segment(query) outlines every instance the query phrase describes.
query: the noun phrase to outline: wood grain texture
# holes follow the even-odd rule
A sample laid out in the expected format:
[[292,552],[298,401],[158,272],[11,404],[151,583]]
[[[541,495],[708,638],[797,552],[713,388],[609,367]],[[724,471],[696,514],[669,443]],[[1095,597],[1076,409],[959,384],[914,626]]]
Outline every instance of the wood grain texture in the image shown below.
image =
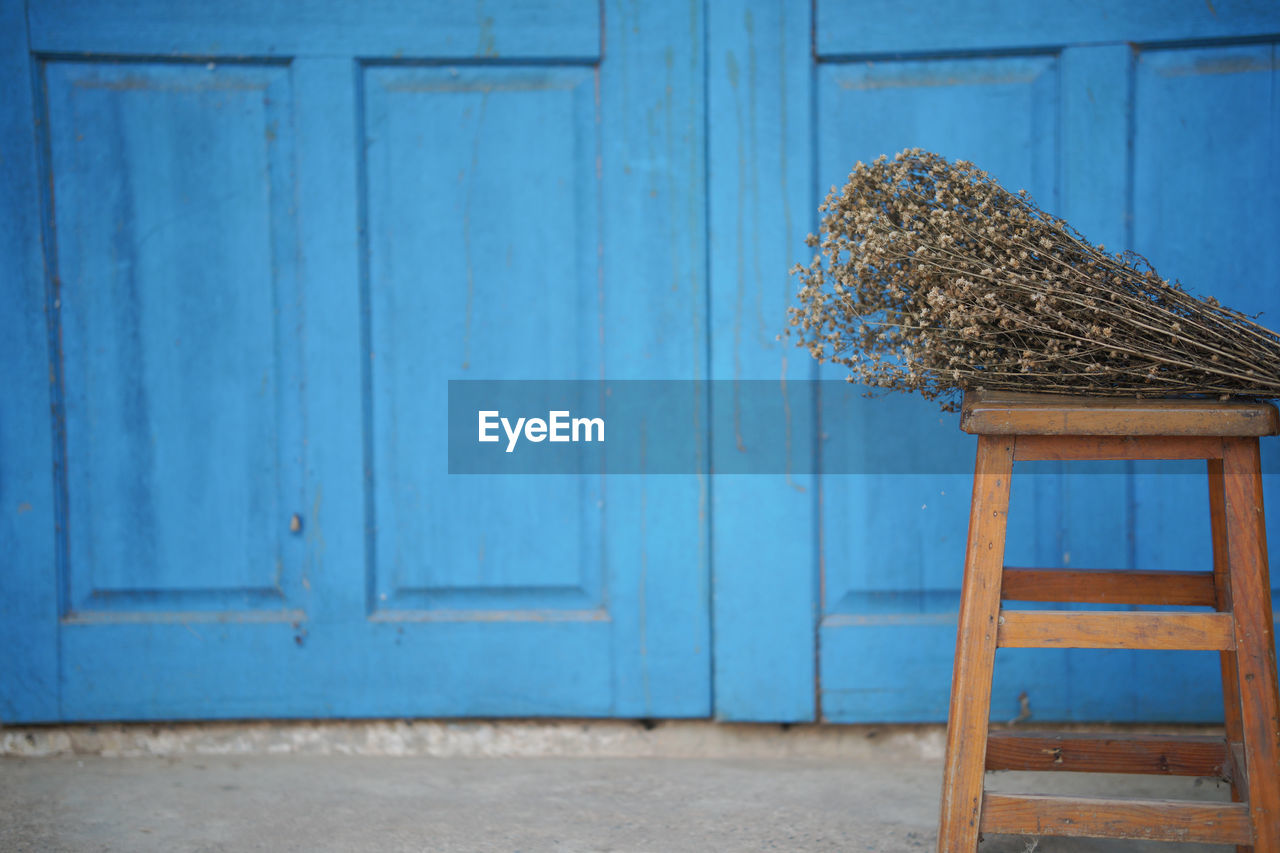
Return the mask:
[[986,763],[986,770],[1054,771],[1119,773],[1227,778],[1230,767],[1227,743],[1223,738],[1208,736],[1166,736],[1131,734],[1098,735],[1088,734],[1041,733],[1007,730],[989,733]]
[[1004,611],[1000,618],[998,640],[1000,647],[1021,648],[1099,648],[1122,649],[1220,650],[1235,647],[1231,615],[1221,613],[1057,611]]
[[1024,435],[1017,438],[1016,461],[1153,460],[1173,460],[1217,458],[1221,456],[1221,440],[1215,437],[1198,436],[1089,436]]
[[[1243,734],[1236,653],[1233,649],[1220,652],[1220,668],[1224,709],[1224,725],[1231,764],[1229,777],[1232,801],[1243,802],[1246,790],[1247,767],[1243,750]],[[1217,610],[1227,612],[1232,611],[1227,542],[1223,466],[1221,458],[1206,461],[1213,563],[1214,605]],[[1252,846],[1237,846],[1236,853],[1252,853]]]
[[[1230,779],[1233,791],[1237,790],[1244,792],[1248,790],[1248,767],[1245,754],[1245,747],[1243,742],[1234,742],[1229,742],[1229,754],[1231,762],[1230,771]],[[1244,801],[1244,795],[1237,796],[1233,793],[1233,800]],[[1240,852],[1243,853],[1251,853],[1251,848]]]
[[1209,572],[1143,571],[1043,569],[1005,567],[1002,585],[1002,598],[1006,600],[1027,601],[1198,606],[1214,606],[1216,601],[1214,574]]
[[952,684],[938,844],[938,852],[976,850],[979,832],[992,677],[997,639],[1001,578],[1013,459],[1013,441],[1007,438],[982,436],[978,446]]
[[977,391],[966,393],[962,407],[961,429],[975,434],[1135,436],[1257,436],[1278,434],[1280,424],[1275,407],[1267,403],[1197,399],[1173,399],[1097,398],[1061,395]]
[[1249,842],[1252,836],[1247,808],[1239,803],[1205,803],[1169,800],[1132,800],[988,793],[984,799],[981,830],[985,833],[1133,839],[1160,841],[1240,844]]
[[1277,690],[1277,668],[1265,532],[1260,456],[1257,440],[1241,439],[1225,443],[1223,472],[1230,593],[1238,643],[1236,657],[1242,731],[1247,769],[1247,799],[1255,830],[1254,853],[1280,853],[1280,695]]

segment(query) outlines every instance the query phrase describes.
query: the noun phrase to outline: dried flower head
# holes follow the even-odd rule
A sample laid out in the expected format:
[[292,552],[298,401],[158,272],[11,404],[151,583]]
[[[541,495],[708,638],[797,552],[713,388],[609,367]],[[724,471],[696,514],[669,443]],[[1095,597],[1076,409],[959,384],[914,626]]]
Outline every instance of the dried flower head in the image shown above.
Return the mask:
[[815,358],[849,367],[849,381],[944,398],[944,409],[955,408],[955,391],[980,388],[1097,395],[1160,396],[1204,394],[1223,396],[1280,396],[1280,336],[1212,299],[1199,299],[1159,277],[1144,258],[1131,253],[1112,255],[1090,243],[1064,221],[1040,210],[1026,192],[1010,193],[972,164],[913,149],[868,164],[858,163],[841,191],[835,188],[820,207],[822,232],[807,239],[819,251],[810,264],[793,268],[800,280],[799,305],[789,309],[789,329]]

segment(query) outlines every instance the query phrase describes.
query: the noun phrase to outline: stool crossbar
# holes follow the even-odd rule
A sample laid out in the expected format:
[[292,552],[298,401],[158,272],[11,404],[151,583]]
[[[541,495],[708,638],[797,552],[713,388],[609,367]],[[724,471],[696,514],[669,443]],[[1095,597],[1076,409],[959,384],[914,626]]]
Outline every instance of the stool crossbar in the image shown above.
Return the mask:
[[[938,853],[975,852],[981,833],[1114,838],[1230,844],[1240,853],[1280,853],[1280,704],[1264,523],[1259,437],[1280,432],[1276,408],[1264,403],[1087,398],[971,391],[963,402],[961,428],[979,437],[950,705]],[[1069,570],[1005,567],[1005,532],[1014,462],[1041,460],[1150,460],[1204,459],[1207,463],[1213,566],[1200,572]],[[991,685],[997,647],[1216,650],[1220,652],[1226,737],[1040,733],[989,729]],[[1232,802],[1075,797],[985,792],[984,773],[989,770],[1069,771],[1219,777],[1231,783]],[[1201,606],[1212,611],[1034,611],[1001,609],[1005,600]]]

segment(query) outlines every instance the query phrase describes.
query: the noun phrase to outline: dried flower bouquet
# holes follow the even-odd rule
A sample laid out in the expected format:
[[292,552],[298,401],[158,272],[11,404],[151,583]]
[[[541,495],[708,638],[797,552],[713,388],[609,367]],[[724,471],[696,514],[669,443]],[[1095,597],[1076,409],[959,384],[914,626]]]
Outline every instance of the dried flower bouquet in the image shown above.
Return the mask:
[[794,267],[800,279],[799,305],[789,309],[790,329],[815,358],[849,367],[849,381],[944,398],[944,409],[954,408],[954,391],[980,388],[1071,394],[1142,396],[1206,395],[1280,397],[1280,335],[1210,298],[1196,298],[1158,276],[1144,259],[1131,253],[1112,255],[1090,243],[1064,221],[1040,210],[1025,192],[1010,193],[972,164],[913,149],[868,165],[858,163],[842,191],[834,188],[821,207],[821,236],[809,236],[809,245],[821,249],[809,266]]

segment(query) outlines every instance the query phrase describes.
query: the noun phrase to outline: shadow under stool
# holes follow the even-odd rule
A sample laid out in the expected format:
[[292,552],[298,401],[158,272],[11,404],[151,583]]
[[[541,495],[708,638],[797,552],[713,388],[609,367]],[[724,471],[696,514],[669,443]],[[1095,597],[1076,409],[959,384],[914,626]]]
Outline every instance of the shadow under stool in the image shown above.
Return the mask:
[[[961,429],[979,436],[950,704],[938,846],[939,853],[970,853],[977,849],[980,833],[1091,837],[1234,844],[1239,852],[1280,853],[1280,704],[1264,523],[1259,437],[1280,432],[1276,409],[1268,403],[1085,397],[971,391],[963,401]],[[1213,551],[1212,572],[1042,570],[1004,567],[1003,558],[1013,463],[1040,460],[1183,460],[1206,459]],[[1226,737],[989,732],[991,684],[997,647],[1216,650],[1220,652]],[[986,770],[1049,770],[1218,777],[1231,782],[1232,802],[1076,797],[985,792]],[[1035,611],[1002,609],[1001,600],[1207,606],[1214,611]]]

